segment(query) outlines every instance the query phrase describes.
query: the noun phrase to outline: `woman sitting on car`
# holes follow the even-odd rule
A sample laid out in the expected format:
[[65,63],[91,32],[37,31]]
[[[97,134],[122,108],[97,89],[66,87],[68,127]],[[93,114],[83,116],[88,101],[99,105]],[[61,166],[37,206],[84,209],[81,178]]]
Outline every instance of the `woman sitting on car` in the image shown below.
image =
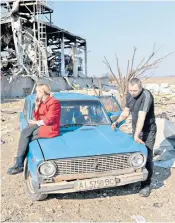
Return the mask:
[[19,142],[17,153],[17,157],[15,159],[15,163],[13,167],[9,168],[7,173],[11,175],[19,173],[23,171],[24,161],[28,151],[28,145],[31,140],[34,140],[40,138],[50,138],[55,137],[60,135],[60,125],[61,107],[60,103],[58,100],[51,96],[51,90],[48,84],[39,84],[36,88],[36,93],[35,108],[33,113],[35,120],[28,120],[29,126],[22,130],[20,137]]

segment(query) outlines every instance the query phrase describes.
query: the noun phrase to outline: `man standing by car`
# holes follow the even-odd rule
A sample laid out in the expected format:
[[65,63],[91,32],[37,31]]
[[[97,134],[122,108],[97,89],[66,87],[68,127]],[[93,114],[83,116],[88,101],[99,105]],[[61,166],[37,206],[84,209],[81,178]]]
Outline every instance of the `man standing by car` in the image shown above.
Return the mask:
[[146,167],[148,171],[148,177],[146,181],[141,182],[141,189],[139,193],[141,196],[146,197],[150,195],[150,189],[151,179],[153,172],[153,148],[154,146],[157,129],[155,121],[154,106],[154,99],[152,93],[142,87],[142,82],[137,78],[133,78],[129,83],[129,84],[128,88],[129,92],[126,99],[126,106],[117,121],[112,124],[112,129],[116,130],[115,129],[120,122],[128,118],[128,117],[131,111],[132,119],[132,125],[134,140],[138,143],[144,143],[148,150],[148,155],[146,165]]
[[51,96],[51,91],[49,85],[45,84],[39,84],[36,88],[36,92],[35,108],[33,114],[35,120],[28,120],[29,125],[27,128],[23,129],[20,136],[18,148],[17,155],[14,166],[10,168],[9,168],[7,173],[11,175],[19,173],[23,171],[24,161],[28,151],[28,145],[31,140],[34,140],[40,138],[50,138],[61,135],[60,134],[60,124],[61,106],[58,100]]

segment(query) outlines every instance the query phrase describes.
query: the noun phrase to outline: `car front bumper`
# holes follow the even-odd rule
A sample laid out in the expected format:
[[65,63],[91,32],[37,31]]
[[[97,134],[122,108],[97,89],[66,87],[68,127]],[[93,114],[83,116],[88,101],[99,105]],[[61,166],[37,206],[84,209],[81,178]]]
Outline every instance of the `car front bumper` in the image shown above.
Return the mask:
[[[148,176],[148,172],[145,167],[142,171],[138,172],[129,173],[121,175],[115,175],[117,176],[112,175],[107,177],[101,177],[89,179],[78,180],[67,182],[67,181],[56,183],[47,183],[41,184],[39,189],[37,191],[43,194],[51,194],[60,193],[64,194],[65,193],[69,193],[81,191],[85,191],[99,189],[113,187],[121,186],[124,185],[138,182],[146,180]],[[109,185],[110,184],[106,185],[98,184],[98,182],[104,182],[106,181],[110,181],[112,183]],[[88,184],[92,183],[91,187],[85,187],[86,184],[90,185]],[[93,184],[95,184],[97,185],[93,185]],[[83,185],[82,187],[80,186]]]

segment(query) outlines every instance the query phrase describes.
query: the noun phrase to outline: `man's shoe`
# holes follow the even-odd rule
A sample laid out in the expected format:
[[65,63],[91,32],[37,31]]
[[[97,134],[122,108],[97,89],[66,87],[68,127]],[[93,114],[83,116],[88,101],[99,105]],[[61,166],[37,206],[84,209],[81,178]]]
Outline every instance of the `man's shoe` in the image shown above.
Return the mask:
[[14,166],[8,169],[7,174],[12,175],[17,174],[23,172],[24,158],[25,157],[16,157],[16,160]]
[[151,191],[151,189],[149,185],[147,186],[146,186],[140,189],[142,190],[139,191],[139,195],[143,197],[148,197],[150,195]]

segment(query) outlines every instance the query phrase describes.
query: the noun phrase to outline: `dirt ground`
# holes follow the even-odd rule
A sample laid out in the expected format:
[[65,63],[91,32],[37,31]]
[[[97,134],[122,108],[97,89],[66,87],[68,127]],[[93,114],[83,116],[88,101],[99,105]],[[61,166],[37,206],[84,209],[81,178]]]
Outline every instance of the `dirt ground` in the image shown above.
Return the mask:
[[[10,176],[6,174],[7,170],[13,163],[14,155],[15,157],[19,136],[19,113],[22,109],[23,105],[23,100],[2,101],[1,108],[1,127],[2,139],[5,143],[1,147],[1,222],[49,222],[54,221],[58,222],[71,221],[107,222],[105,221],[120,222],[137,222],[131,217],[139,215],[145,218],[147,222],[175,222],[175,191],[174,187],[175,183],[175,170],[156,167],[154,169],[154,174],[152,184],[152,194],[147,198],[140,197],[138,193],[140,184],[136,184],[110,189],[99,190],[91,192],[85,192],[62,195],[50,195],[47,200],[40,202],[32,202],[27,196],[25,192],[25,183],[23,174],[19,174],[14,176]],[[159,114],[163,111],[169,111],[168,116],[169,114],[171,120],[175,121],[175,102],[167,99],[164,104],[159,97],[156,103],[156,113]],[[130,119],[128,122],[128,127],[130,124]]]

